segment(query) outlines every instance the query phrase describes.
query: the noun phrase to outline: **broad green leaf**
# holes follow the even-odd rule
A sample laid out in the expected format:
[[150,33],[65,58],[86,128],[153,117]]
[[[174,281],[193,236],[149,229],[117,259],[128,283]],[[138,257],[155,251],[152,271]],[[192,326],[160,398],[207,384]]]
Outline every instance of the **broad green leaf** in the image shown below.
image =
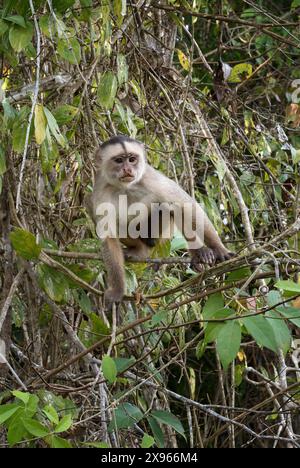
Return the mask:
[[0,406],[0,424],[2,424],[6,421],[13,415],[17,412],[16,411],[20,408],[20,406],[14,403],[13,404],[9,404],[3,405]]
[[28,402],[27,401],[25,412],[27,417],[31,418],[37,413],[38,409],[39,398],[38,396],[34,394],[30,394]]
[[209,297],[205,304],[205,305],[203,309],[203,317],[204,319],[208,319],[212,317],[214,313],[218,311],[219,310],[224,308],[224,300],[222,294],[218,293],[210,296]]
[[251,336],[254,338],[258,345],[270,349],[276,353],[278,352],[278,346],[274,332],[274,331],[271,325],[265,317],[260,315],[256,315],[258,316],[242,318],[242,322]]
[[133,427],[137,423],[143,418],[143,414],[139,408],[129,403],[122,404],[114,411],[112,420],[109,426],[109,430],[112,431],[112,430],[125,428],[127,429]]
[[151,411],[151,416],[156,419],[159,423],[165,424],[171,427],[177,432],[185,438],[184,429],[181,422],[176,416],[169,412],[165,411]]
[[10,15],[12,16],[7,16],[4,18],[5,20],[20,26],[26,29],[26,23],[24,17],[23,17],[19,15]]
[[[217,339],[219,333],[224,327],[225,323],[219,322],[209,322],[204,324],[205,332],[205,337],[204,341],[205,345],[214,341]],[[219,320],[224,319],[230,316],[234,315],[234,310],[224,308],[216,311],[210,310],[212,311],[206,311],[205,317],[205,319],[210,320],[214,319]]]
[[288,307],[281,306],[276,308],[276,312],[277,310],[278,312],[292,323],[298,327],[300,328],[300,308]]
[[102,360],[102,371],[105,378],[106,379],[112,384],[117,380],[117,370],[116,365],[113,359],[109,356],[104,356]]
[[43,143],[46,137],[46,129],[47,123],[46,118],[44,112],[43,106],[39,104],[38,103],[35,107],[35,117],[34,121],[35,131],[35,135],[36,143],[39,145]]
[[120,27],[126,14],[127,0],[113,0],[113,11],[114,13],[117,18],[117,25]]
[[233,68],[228,79],[229,83],[239,83],[245,79],[249,78],[252,74],[253,72],[253,68],[251,64],[247,63],[243,63],[235,66]]
[[241,340],[241,328],[239,322],[235,319],[224,324],[218,334],[216,344],[216,348],[222,364],[225,371],[229,365],[235,358],[240,348]]
[[300,0],[293,0],[291,7],[293,9],[298,8],[300,5]]
[[136,359],[133,357],[129,358],[114,358],[115,366],[116,364],[117,373],[121,373],[130,366],[135,363]]
[[59,303],[64,302],[68,299],[69,289],[68,281],[63,274],[48,266],[49,265],[40,264],[37,269],[39,282],[41,286],[52,300]]
[[46,415],[50,422],[56,425],[59,423],[59,417],[57,412],[53,406],[48,405],[43,408],[43,413]]
[[56,433],[60,433],[68,431],[72,425],[72,416],[69,414],[68,414],[62,418],[59,422],[55,428],[54,432]]
[[178,49],[177,48],[177,53],[179,61],[183,69],[189,72],[191,68],[191,64],[188,58],[184,53],[184,52]]
[[2,19],[0,19],[0,36],[1,36],[8,30],[8,26],[6,22]]
[[30,393],[21,392],[21,391],[16,390],[12,392],[12,393],[16,398],[20,400],[26,405],[27,405],[30,399]]
[[45,107],[44,106],[44,111],[47,121],[49,128],[51,133],[60,145],[63,147],[65,146],[65,140],[62,134],[61,133],[56,120],[51,112]]
[[51,435],[51,440],[50,444],[52,448],[62,448],[60,449],[67,448],[72,448],[72,447],[71,443],[67,440],[58,436],[54,435],[52,437]]
[[5,152],[3,147],[0,143],[0,176],[1,176],[5,173],[7,168],[6,169],[6,165]]
[[40,148],[40,154],[42,169],[44,173],[46,173],[50,172],[58,159],[59,155],[59,152],[58,147],[55,141],[50,138],[52,137],[45,139]]
[[27,430],[24,426],[23,422],[20,418],[16,418],[9,426],[8,428],[7,437],[8,444],[12,447],[24,439],[27,434]]
[[113,72],[105,72],[100,79],[100,83],[98,89],[98,100],[101,105],[106,109],[112,109],[115,99],[117,93],[118,85],[117,79]]
[[78,114],[79,110],[78,108],[70,105],[65,104],[60,106],[53,111],[53,115],[59,125],[62,125],[68,123],[74,119],[77,114]]
[[10,234],[10,238],[12,245],[14,249],[19,255],[28,260],[38,259],[41,251],[41,248],[36,242],[35,236],[29,232],[19,228],[15,228],[13,232]]
[[26,28],[23,27],[18,25],[14,25],[10,27],[9,33],[9,37],[10,43],[13,49],[18,53],[22,51],[31,41],[33,34],[33,27],[32,23],[28,22],[27,24],[26,22]]
[[41,438],[46,436],[49,434],[49,430],[46,427],[36,420],[32,419],[23,419],[23,424],[25,428],[32,436]]
[[59,13],[63,13],[69,8],[73,6],[75,2],[75,0],[52,0],[52,3],[54,10],[58,11]]
[[[16,121],[13,126],[12,136],[12,140],[13,150],[17,152],[18,153],[23,153],[25,145],[28,122],[24,120],[22,121],[16,120]],[[33,125],[32,125],[30,130],[29,139],[28,143],[30,143],[32,136]]]
[[79,64],[81,60],[81,50],[80,45],[77,39],[73,37],[67,40],[63,38],[58,40],[57,51],[59,55],[70,63],[74,65]]
[[124,85],[123,84],[128,82],[128,66],[126,60],[126,56],[122,54],[118,54],[117,57],[117,68],[118,72],[117,73],[119,87],[120,86]]
[[141,448],[145,448],[143,449],[149,448],[153,446],[155,442],[155,439],[151,436],[147,434],[144,434],[141,444]]
[[299,293],[300,295],[300,284],[298,284],[290,280],[285,280],[287,281],[279,281],[274,285],[279,289],[281,289],[288,292],[292,292]]
[[268,311],[265,316],[268,320],[269,324],[272,326],[278,346],[283,352],[285,355],[289,351],[291,344],[292,338],[291,333],[283,318],[282,318],[278,312],[274,311]]
[[151,428],[153,434],[155,439],[156,444],[158,448],[164,448],[164,435],[162,430],[156,419],[150,416],[148,416],[147,419]]

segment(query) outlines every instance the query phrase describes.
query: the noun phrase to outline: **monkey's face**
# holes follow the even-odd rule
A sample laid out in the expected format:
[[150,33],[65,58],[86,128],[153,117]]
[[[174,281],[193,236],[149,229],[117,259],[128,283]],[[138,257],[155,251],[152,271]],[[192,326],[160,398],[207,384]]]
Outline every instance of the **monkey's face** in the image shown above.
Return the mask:
[[145,167],[145,159],[143,146],[138,143],[126,143],[124,144],[116,144],[106,148],[104,153],[102,156],[102,163],[101,165],[102,173],[108,182],[112,185],[125,188],[139,181],[144,173]]

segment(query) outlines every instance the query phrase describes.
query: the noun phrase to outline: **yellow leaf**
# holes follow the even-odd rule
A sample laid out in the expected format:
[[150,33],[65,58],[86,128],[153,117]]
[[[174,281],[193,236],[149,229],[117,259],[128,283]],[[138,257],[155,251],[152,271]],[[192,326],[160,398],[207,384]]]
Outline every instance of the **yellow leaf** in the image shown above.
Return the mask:
[[246,361],[245,360],[246,357],[244,352],[243,351],[239,351],[237,355],[238,358],[240,362]]
[[38,103],[35,107],[35,118],[34,122],[35,130],[35,138],[38,145],[42,144],[45,139],[46,135],[46,129],[47,123],[46,118],[44,112],[43,106],[39,104]]
[[178,55],[179,61],[184,70],[189,71],[190,71],[191,67],[191,65],[188,58],[181,50],[177,49],[177,53]]

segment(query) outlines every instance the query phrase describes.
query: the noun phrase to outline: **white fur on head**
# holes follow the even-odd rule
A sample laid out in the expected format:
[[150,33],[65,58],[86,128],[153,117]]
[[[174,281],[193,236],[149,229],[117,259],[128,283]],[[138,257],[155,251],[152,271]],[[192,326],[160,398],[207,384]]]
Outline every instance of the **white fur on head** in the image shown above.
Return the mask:
[[[97,153],[98,161],[98,165],[102,170],[103,175],[108,183],[115,185],[124,186],[128,187],[140,181],[143,176],[145,170],[146,164],[146,158],[144,145],[136,141],[126,141],[122,140],[117,142],[112,141],[112,143],[104,144],[104,148],[100,147]],[[137,155],[139,158],[138,163],[136,167],[136,175],[135,179],[131,182],[127,183],[117,180],[115,176],[110,174],[109,167],[109,161],[114,157],[126,155],[126,154],[130,154]]]

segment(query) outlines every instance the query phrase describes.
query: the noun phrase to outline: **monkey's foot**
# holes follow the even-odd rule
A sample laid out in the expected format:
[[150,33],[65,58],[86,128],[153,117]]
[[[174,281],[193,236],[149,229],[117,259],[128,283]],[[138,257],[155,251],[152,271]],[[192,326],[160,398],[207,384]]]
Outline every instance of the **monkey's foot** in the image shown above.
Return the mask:
[[124,292],[120,290],[116,290],[110,288],[106,290],[104,294],[104,306],[106,310],[111,311],[112,309],[113,303],[118,304],[122,301],[124,294]]
[[230,259],[235,256],[235,253],[231,252],[224,248],[214,248],[213,250],[216,262],[221,263],[226,261]]
[[191,267],[197,271],[202,272],[203,270],[203,264],[212,265],[214,264],[216,260],[215,258],[214,251],[211,249],[207,247],[201,247],[203,248],[192,250],[190,250],[192,256]]

